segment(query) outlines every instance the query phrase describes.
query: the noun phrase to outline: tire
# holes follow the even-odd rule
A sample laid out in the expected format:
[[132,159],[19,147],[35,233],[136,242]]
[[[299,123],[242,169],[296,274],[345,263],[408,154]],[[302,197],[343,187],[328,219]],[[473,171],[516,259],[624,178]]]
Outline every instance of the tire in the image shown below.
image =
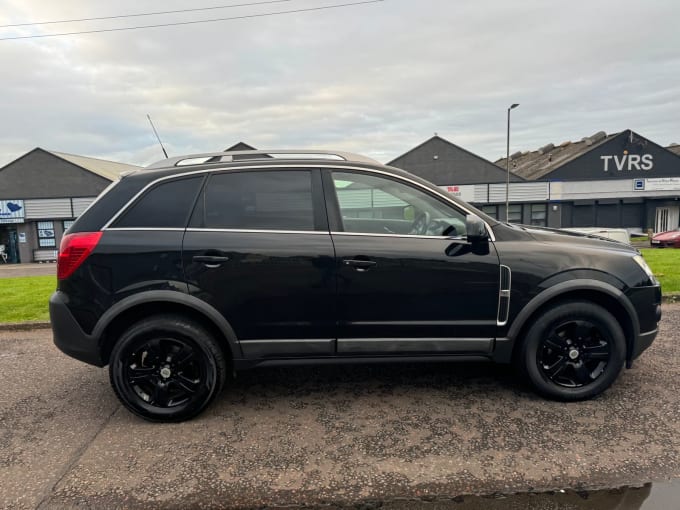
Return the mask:
[[178,422],[194,417],[204,410],[221,391],[226,379],[226,363],[224,353],[211,333],[198,323],[178,315],[156,315],[136,323],[123,333],[112,350],[109,367],[110,381],[114,391],[123,405],[133,413],[147,420],[157,422]]
[[543,312],[531,326],[519,350],[516,361],[523,374],[539,393],[549,398],[564,401],[574,401],[592,398],[606,390],[616,379],[624,364],[626,352],[625,336],[619,323],[606,309],[592,302],[580,301],[570,301],[557,304]]

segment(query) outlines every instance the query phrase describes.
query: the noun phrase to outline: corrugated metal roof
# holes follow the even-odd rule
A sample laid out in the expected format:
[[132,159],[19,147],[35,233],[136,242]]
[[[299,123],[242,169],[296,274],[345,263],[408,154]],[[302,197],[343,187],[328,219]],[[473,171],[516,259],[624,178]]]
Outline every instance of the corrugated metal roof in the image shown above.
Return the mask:
[[[618,135],[617,133],[606,135],[598,139],[593,137],[586,137],[577,142],[566,141],[558,145],[549,144],[534,151],[530,151],[519,154],[515,153],[510,158],[510,166],[511,172],[528,180],[534,180],[539,179],[570,161],[599,146]],[[502,168],[506,168],[506,158],[501,158],[494,163]]]
[[52,151],[47,151],[55,156],[63,159],[73,164],[111,181],[118,179],[121,175],[127,172],[141,170],[142,167],[100,159],[71,154]]

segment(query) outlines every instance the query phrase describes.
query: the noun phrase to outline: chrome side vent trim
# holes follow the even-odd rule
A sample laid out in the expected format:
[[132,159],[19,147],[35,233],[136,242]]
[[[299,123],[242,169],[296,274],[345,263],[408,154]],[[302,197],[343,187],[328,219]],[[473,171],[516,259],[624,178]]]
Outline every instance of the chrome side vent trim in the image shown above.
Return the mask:
[[503,326],[507,323],[509,314],[511,283],[511,271],[509,267],[504,265],[500,265],[499,299],[497,321],[497,326]]

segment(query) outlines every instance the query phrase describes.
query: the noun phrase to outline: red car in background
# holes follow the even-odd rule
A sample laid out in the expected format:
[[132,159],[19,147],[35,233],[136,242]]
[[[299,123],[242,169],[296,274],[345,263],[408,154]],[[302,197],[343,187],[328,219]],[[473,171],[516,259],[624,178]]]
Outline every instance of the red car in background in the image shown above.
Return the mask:
[[656,234],[652,237],[651,244],[652,247],[665,248],[663,247],[680,248],[680,228],[670,231],[663,232]]

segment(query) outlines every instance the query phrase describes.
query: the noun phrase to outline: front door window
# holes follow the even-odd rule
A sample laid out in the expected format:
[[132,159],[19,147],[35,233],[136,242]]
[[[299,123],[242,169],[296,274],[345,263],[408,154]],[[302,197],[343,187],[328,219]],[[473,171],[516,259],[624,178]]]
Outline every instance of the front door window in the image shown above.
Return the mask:
[[333,181],[338,201],[344,232],[359,233],[455,237],[465,237],[465,215],[423,191],[395,180],[358,173],[333,172]]

